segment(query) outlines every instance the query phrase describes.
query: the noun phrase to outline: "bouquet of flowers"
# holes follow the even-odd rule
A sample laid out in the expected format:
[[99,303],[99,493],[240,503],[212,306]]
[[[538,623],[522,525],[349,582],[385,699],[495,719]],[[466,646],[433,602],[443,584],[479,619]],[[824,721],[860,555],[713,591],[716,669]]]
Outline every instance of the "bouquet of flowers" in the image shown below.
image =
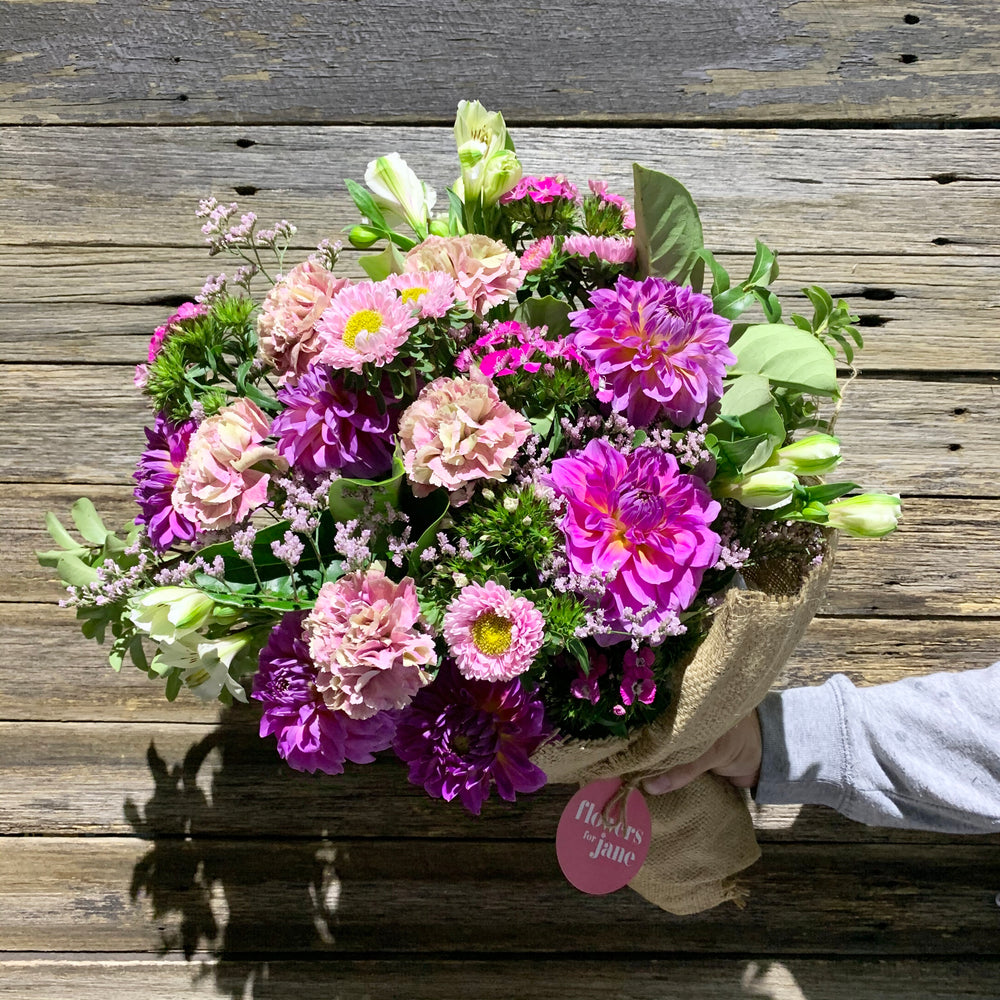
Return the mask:
[[306,260],[285,264],[296,229],[285,221],[264,229],[254,214],[208,199],[197,210],[211,251],[241,258],[233,276],[218,275],[156,330],[134,380],[154,411],[135,473],[136,523],[121,535],[110,531],[86,498],[71,510],[80,540],[48,515],[57,548],[38,556],[64,579],[85,635],[103,642],[110,630],[112,667],[129,659],[173,699],[185,690],[204,700],[260,702],[260,730],[292,768],[336,774],[391,747],[425,791],[478,813],[493,789],[505,801],[544,785],[544,747],[628,744],[678,700],[683,672],[708,635],[729,590],[771,566],[792,567],[797,580],[823,561],[831,529],[879,537],[897,525],[899,498],[823,481],[841,459],[833,425],[841,396],[838,355],[849,365],[861,340],[848,307],[817,286],[805,289],[813,313],[786,321],[771,284],[779,272],[775,254],[759,241],[749,276],[735,283],[703,243],[700,216],[687,190],[669,175],[635,165],[632,202],[593,179],[583,193],[567,176],[525,176],[503,117],[462,101],[455,125],[459,174],[442,203],[396,152],[374,159],[362,183],[345,182],[362,219],[347,231],[366,279],[345,273],[340,245],[325,241]]

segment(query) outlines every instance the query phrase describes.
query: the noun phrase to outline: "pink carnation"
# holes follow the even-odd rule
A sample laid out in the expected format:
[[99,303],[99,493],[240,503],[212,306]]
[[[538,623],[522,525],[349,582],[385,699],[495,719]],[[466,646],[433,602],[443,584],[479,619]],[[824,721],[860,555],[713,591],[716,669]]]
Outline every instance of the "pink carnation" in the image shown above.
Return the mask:
[[632,263],[636,256],[633,237],[602,237],[583,235],[573,235],[565,239],[561,248],[565,253],[588,258],[593,254],[601,261],[611,264],[623,264]]
[[333,368],[361,373],[365,363],[383,366],[393,359],[419,318],[388,283],[366,281],[344,289],[337,294],[317,324],[317,332],[322,340],[322,347],[317,360]]
[[484,585],[473,583],[465,587],[450,603],[444,616],[442,630],[452,656],[460,673],[469,680],[507,681],[528,670],[543,641],[545,620],[533,603],[490,580]]
[[300,376],[322,349],[323,341],[317,336],[316,325],[336,294],[350,284],[347,278],[337,277],[317,262],[310,260],[297,265],[271,289],[263,302],[258,320],[259,351],[282,376]]
[[439,378],[424,388],[416,400],[402,415],[399,425],[399,437],[405,469],[416,496],[427,496],[436,486],[450,490],[452,504],[457,506],[469,500],[475,479],[504,480],[510,473],[510,463],[530,432],[530,424],[516,411],[503,402],[491,380],[478,373],[467,377]]
[[323,585],[304,626],[309,642],[309,653],[318,668],[315,685],[328,708],[343,712],[352,719],[366,719],[381,711],[405,707],[430,678],[424,667],[437,659],[432,638],[419,625],[420,610],[414,579],[406,577],[398,585],[374,567]]
[[276,451],[261,444],[269,436],[270,422],[256,404],[245,398],[240,398],[203,421],[191,437],[171,498],[174,510],[202,529],[225,529],[244,520],[251,512],[267,502],[269,475],[252,467],[259,462],[266,460],[282,462]]
[[408,252],[404,266],[406,273],[440,271],[452,276],[457,283],[459,295],[476,315],[482,316],[491,308],[511,298],[522,285],[524,278],[517,256],[502,243],[479,233],[458,237],[429,237]]
[[401,294],[401,298],[422,318],[443,318],[456,303],[457,291],[455,279],[448,274],[440,271],[414,272],[397,275],[390,275],[386,280],[387,284]]

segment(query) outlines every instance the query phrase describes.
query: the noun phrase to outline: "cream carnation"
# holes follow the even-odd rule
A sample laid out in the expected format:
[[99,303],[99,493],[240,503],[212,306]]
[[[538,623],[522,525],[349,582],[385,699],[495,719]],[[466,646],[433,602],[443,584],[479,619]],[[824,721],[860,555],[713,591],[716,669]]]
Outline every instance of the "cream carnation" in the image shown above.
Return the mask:
[[297,265],[269,291],[262,305],[258,321],[259,351],[282,376],[303,374],[310,361],[321,351],[324,342],[317,336],[316,325],[338,291],[350,284],[348,279],[334,276],[330,271],[314,261],[306,261]]
[[263,460],[285,464],[275,450],[262,444],[269,434],[270,422],[256,404],[245,398],[240,398],[203,421],[192,435],[172,493],[172,505],[176,511],[203,529],[224,529],[242,521],[254,510],[266,503],[270,475],[252,467]]
[[522,285],[525,275],[517,256],[502,243],[479,233],[458,237],[444,237],[430,236],[408,252],[404,266],[406,272],[441,271],[451,275],[456,281],[458,294],[475,314],[481,316],[493,307],[511,298]]
[[420,611],[414,579],[406,577],[398,584],[387,578],[380,569],[373,567],[325,584],[304,624],[310,654],[318,669],[314,685],[328,707],[355,719],[367,719],[380,711],[405,707],[430,678],[424,667],[437,659],[432,638],[418,626]]
[[501,400],[492,380],[478,374],[468,377],[440,378],[426,386],[400,419],[399,436],[405,469],[416,496],[427,496],[436,486],[450,490],[452,504],[457,506],[469,499],[475,479],[504,480],[510,473],[510,463],[530,432],[530,425],[524,417]]

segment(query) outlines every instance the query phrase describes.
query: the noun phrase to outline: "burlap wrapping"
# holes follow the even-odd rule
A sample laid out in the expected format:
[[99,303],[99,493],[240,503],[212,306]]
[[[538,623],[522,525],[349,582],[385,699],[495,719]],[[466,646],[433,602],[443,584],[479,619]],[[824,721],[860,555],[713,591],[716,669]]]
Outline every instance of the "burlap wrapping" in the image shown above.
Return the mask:
[[[532,758],[553,783],[586,782],[616,776],[635,782],[696,758],[761,702],[815,614],[832,569],[835,533],[829,532],[824,560],[802,579],[775,565],[747,578],[747,590],[731,588],[714,615],[710,630],[684,669],[670,708],[658,720],[622,739],[546,743]],[[684,788],[664,795],[646,797],[652,820],[652,838],[647,859],[629,886],[661,908],[676,914],[696,913],[727,901],[741,902],[745,894],[733,877],[761,857],[744,793],[716,775],[704,774]]]

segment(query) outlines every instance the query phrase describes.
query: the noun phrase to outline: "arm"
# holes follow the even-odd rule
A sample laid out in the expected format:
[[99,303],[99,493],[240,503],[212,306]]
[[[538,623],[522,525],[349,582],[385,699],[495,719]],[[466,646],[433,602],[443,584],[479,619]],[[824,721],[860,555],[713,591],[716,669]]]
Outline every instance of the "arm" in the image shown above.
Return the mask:
[[794,689],[769,694],[758,709],[763,747],[760,777],[755,796],[760,803],[810,803],[827,805],[849,817],[868,824],[961,833],[1000,832],[1000,662],[987,669],[935,674],[867,688],[855,688],[843,675],[836,675],[819,687]]

